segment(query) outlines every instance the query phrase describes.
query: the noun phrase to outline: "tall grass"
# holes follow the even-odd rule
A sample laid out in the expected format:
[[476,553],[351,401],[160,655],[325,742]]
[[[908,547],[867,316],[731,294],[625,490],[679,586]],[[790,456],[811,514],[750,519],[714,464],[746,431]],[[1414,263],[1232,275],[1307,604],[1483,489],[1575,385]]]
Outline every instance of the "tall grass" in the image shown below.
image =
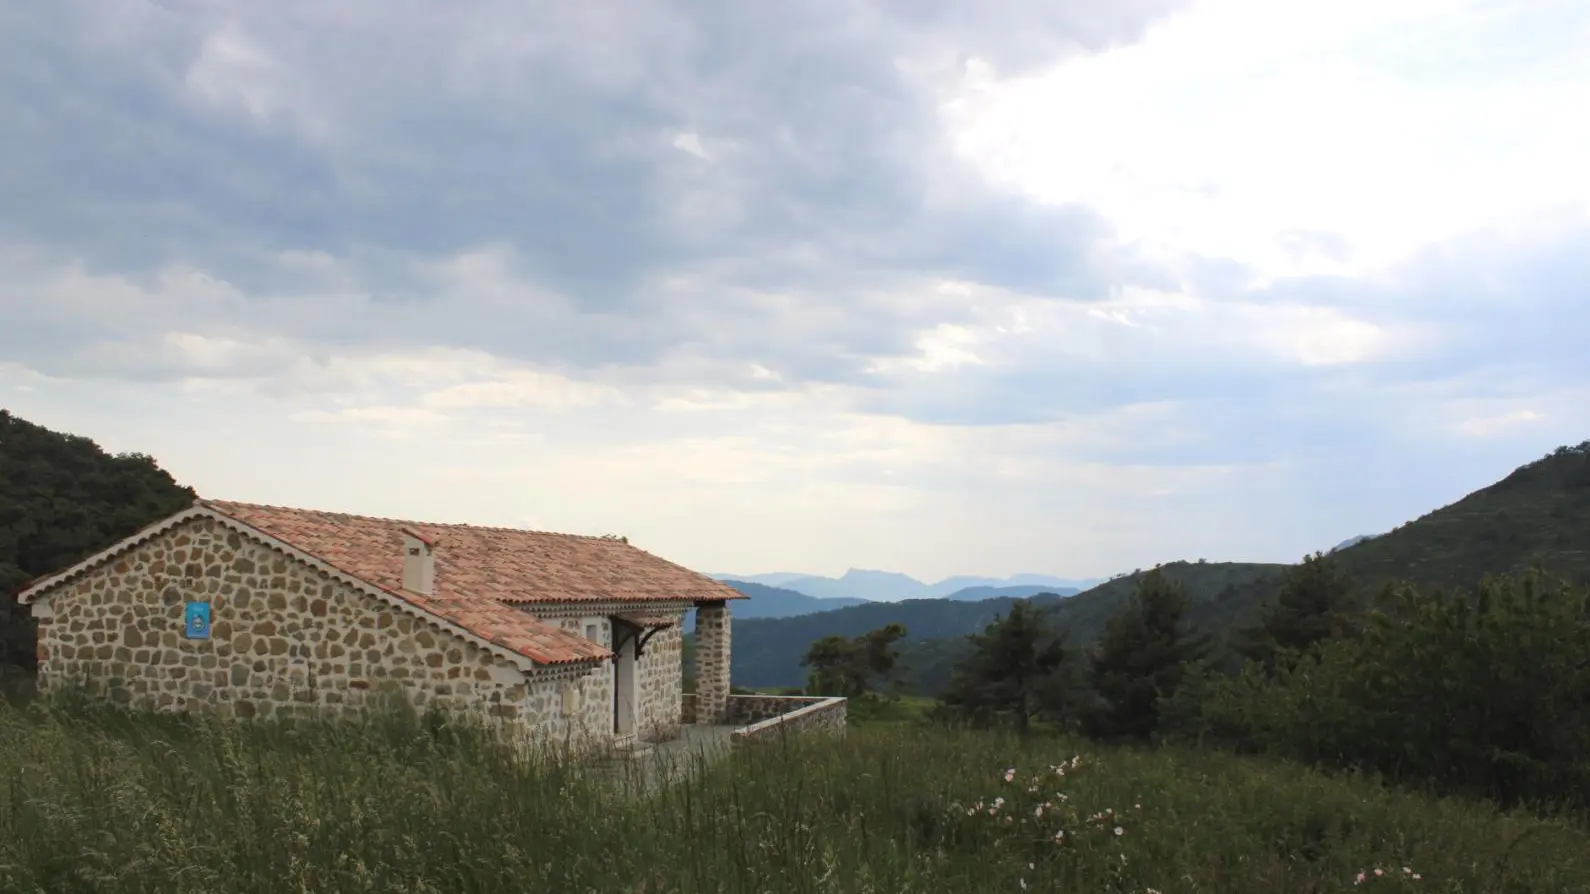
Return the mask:
[[670,786],[627,784],[644,766],[602,767],[517,754],[483,730],[451,727],[395,710],[360,724],[307,722],[231,723],[211,718],[137,716],[77,703],[0,708],[0,889],[9,892],[569,892],[973,892],[1035,890],[1214,892],[1346,891],[1363,870],[1370,889],[1482,892],[1590,892],[1590,831],[1562,822],[1505,814],[1485,805],[1391,793],[1364,780],[1332,779],[1286,764],[1174,750],[1096,750],[1049,738],[1024,743],[997,735],[891,725],[853,730],[844,740],[803,739],[737,754]]

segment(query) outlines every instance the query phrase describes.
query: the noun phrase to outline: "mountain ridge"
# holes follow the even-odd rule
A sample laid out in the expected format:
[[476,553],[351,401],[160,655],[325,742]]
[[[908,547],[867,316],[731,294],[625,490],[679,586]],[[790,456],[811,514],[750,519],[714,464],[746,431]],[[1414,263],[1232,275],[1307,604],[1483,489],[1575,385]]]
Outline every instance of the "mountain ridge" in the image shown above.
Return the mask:
[[1041,573],[1025,572],[1003,577],[980,575],[955,575],[929,583],[903,573],[873,569],[851,568],[838,578],[791,572],[776,572],[753,574],[735,574],[715,573],[708,575],[721,581],[740,581],[797,592],[816,598],[847,598],[881,602],[892,602],[914,599],[951,597],[958,592],[974,587],[1004,588],[1011,587],[1034,587],[1036,592],[1046,590],[1080,592],[1103,581],[1099,578],[1065,578]]

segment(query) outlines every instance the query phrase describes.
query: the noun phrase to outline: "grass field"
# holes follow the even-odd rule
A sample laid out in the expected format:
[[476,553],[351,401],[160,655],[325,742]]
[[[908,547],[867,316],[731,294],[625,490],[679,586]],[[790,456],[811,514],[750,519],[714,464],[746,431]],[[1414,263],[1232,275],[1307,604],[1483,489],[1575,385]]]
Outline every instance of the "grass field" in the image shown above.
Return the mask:
[[1590,830],[1570,823],[1502,814],[1485,805],[1391,793],[1363,780],[1329,778],[1285,764],[1179,751],[1102,750],[1054,738],[1022,743],[1000,735],[941,731],[903,722],[859,726],[843,740],[811,740],[736,756],[676,787],[640,795],[610,784],[608,775],[554,762],[525,763],[476,731],[438,729],[397,713],[361,726],[281,723],[246,725],[35,705],[0,709],[0,889],[9,892],[568,892],[955,892],[1036,891],[1313,892],[1358,890],[1468,892],[1590,892]]

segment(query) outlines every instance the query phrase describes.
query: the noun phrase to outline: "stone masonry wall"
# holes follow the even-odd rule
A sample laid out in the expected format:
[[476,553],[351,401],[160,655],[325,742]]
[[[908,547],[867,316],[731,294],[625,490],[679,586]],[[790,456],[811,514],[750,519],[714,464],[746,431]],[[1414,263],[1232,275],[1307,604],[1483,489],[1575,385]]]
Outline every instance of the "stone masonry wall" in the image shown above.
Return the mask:
[[[537,739],[580,746],[611,740],[610,707],[599,673],[567,681],[527,675],[502,658],[397,609],[209,519],[201,517],[155,537],[49,595],[39,617],[39,679],[42,687],[79,679],[103,688],[113,700],[133,707],[169,710],[210,707],[239,716],[268,716],[319,709],[353,713],[368,704],[373,693],[394,685],[416,705],[501,719]],[[207,600],[212,610],[211,638],[194,640],[184,636],[184,604],[190,600]]]
[[701,602],[697,606],[695,640],[697,723],[725,723],[726,702],[730,688],[731,644],[731,612],[727,601]]
[[640,696],[637,724],[642,740],[659,741],[678,737],[682,720],[681,692],[683,683],[682,662],[682,611],[680,624],[656,631],[646,642],[638,667]]
[[[636,732],[642,741],[659,741],[678,737],[682,720],[680,695],[683,683],[682,662],[683,642],[680,625],[658,631],[648,639],[636,667]],[[561,618],[543,617],[547,622],[559,624],[563,629],[585,636],[595,627],[597,634],[595,641],[611,649],[613,645],[613,624],[610,616],[581,616]],[[606,707],[603,722],[612,726],[611,701],[615,675],[613,661],[605,661],[591,673],[592,685],[599,688]],[[540,615],[550,614],[550,610],[566,610],[566,605],[550,606],[524,606],[523,610]],[[681,607],[667,612],[679,616],[681,625],[685,609]]]
[[749,725],[792,712],[804,707],[827,701],[830,697],[820,696],[784,696],[735,694],[728,697],[725,722],[739,726]]
[[[614,709],[612,704],[615,668],[611,659],[600,662],[580,680],[585,688],[580,698],[582,711],[586,723],[601,730],[602,737],[608,742],[614,739]],[[613,642],[610,617],[597,615],[572,617],[539,617],[546,623],[555,624],[565,630],[587,638],[594,626],[596,634],[593,641],[611,649]],[[562,606],[545,606],[523,605],[520,609],[538,617],[537,608],[554,608]]]

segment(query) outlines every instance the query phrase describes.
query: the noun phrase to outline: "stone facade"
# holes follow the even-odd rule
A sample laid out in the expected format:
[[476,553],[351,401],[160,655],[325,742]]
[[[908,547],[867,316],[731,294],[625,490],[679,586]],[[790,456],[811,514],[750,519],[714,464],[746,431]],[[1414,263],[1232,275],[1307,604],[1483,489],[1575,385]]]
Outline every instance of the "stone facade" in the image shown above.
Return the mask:
[[[472,714],[508,723],[518,733],[543,742],[584,747],[612,740],[611,663],[575,669],[522,670],[505,657],[469,642],[447,627],[413,615],[208,518],[198,517],[164,532],[65,584],[38,603],[40,685],[79,680],[101,687],[113,700],[133,707],[173,710],[207,707],[238,716],[268,716],[312,710],[357,711],[384,687],[400,689],[414,705]],[[184,634],[184,612],[187,601],[208,601],[212,615],[209,639],[189,639]],[[657,661],[664,661],[670,647],[661,645]]]
[[727,722],[727,700],[730,690],[731,630],[731,612],[726,601],[712,601],[697,603],[695,646],[696,678],[696,719],[698,723],[719,724]]
[[639,661],[638,673],[641,697],[637,719],[641,738],[656,741],[678,738],[682,722],[683,650],[682,624],[684,612],[680,610],[678,624],[656,631],[647,641]]
[[[659,630],[648,638],[636,666],[636,687],[638,699],[635,709],[636,732],[642,741],[661,741],[678,737],[682,722],[683,650],[682,625],[688,603],[681,602],[654,608],[648,607],[647,614],[665,615],[676,618],[675,626]],[[577,606],[530,606],[520,608],[543,620],[557,624],[564,629],[593,639],[609,649],[614,648],[613,625],[611,616],[582,614],[556,618],[556,614],[583,610]],[[611,697],[615,679],[615,670],[612,661],[605,661],[589,674],[599,681],[595,684],[611,711]],[[607,716],[608,729],[612,728],[612,716]]]

